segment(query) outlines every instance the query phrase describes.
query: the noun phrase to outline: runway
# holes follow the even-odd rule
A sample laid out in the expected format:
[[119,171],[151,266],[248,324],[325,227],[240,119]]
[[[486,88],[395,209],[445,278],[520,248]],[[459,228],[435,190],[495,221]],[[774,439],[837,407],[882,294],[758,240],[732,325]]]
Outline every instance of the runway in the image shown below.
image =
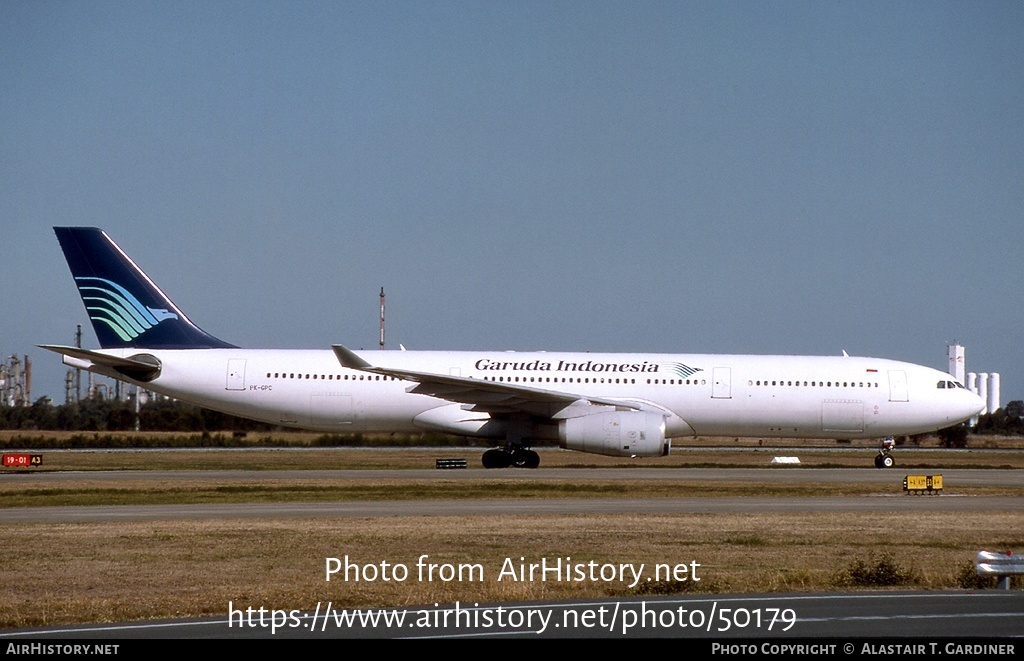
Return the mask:
[[433,500],[365,501],[325,503],[309,502],[166,505],[12,508],[0,510],[0,523],[71,523],[128,521],[366,517],[407,516],[553,514],[771,513],[933,511],[959,512],[1004,511],[1024,512],[1024,499],[1009,497],[928,497],[894,496],[890,497],[752,498],[637,498],[494,500]]
[[252,640],[393,639],[466,639],[555,638],[590,639],[682,638],[713,640],[744,639],[751,649],[745,653],[779,654],[778,646],[763,641],[789,641],[791,654],[800,652],[796,645],[815,641],[814,654],[867,654],[884,642],[915,653],[963,654],[958,638],[991,645],[990,654],[1016,656],[1021,632],[1020,615],[1024,594],[1015,591],[950,592],[899,592],[809,594],[681,595],[648,599],[626,598],[493,604],[453,604],[373,609],[332,613],[266,612],[263,617],[238,611],[228,616],[38,628],[0,632],[0,639],[29,641],[116,640],[127,650],[146,650],[145,642],[230,640],[234,644]]
[[26,486],[71,484],[80,482],[181,481],[187,480],[221,482],[284,480],[404,480],[408,481],[463,480],[512,480],[535,481],[565,480],[582,481],[621,481],[625,480],[658,481],[761,482],[770,484],[807,483],[840,484],[844,483],[894,485],[901,488],[903,477],[908,474],[942,474],[949,486],[993,486],[1024,487],[1024,469],[958,469],[936,470],[907,469],[885,470],[875,469],[779,467],[775,468],[671,468],[639,467],[632,468],[543,468],[535,470],[513,469],[468,469],[446,470],[422,469],[270,470],[154,470],[68,471],[0,474],[0,482],[8,484],[20,483]]

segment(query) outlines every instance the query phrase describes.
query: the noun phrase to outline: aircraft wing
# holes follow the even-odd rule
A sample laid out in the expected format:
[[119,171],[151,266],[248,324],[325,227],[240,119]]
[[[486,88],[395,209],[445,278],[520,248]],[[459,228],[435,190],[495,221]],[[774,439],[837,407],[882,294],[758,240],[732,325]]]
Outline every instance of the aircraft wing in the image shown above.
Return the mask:
[[548,417],[553,417],[560,411],[578,403],[613,407],[624,409],[640,410],[644,407],[634,402],[539,388],[523,385],[490,381],[471,378],[373,366],[342,345],[333,345],[332,349],[343,367],[389,376],[401,380],[416,382],[407,392],[422,394],[472,406],[472,410],[497,414],[521,412]]

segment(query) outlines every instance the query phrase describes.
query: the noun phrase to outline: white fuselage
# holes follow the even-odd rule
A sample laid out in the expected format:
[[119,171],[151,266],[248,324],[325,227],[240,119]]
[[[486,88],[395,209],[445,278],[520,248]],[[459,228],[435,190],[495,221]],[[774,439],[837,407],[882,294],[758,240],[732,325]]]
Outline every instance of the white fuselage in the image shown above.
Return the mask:
[[[609,354],[527,352],[363,351],[358,355],[376,367],[492,381],[546,391],[614,400],[665,413],[665,436],[747,436],[857,439],[923,433],[956,424],[978,413],[982,404],[974,394],[953,384],[953,377],[932,368],[884,359],[853,357],[723,355],[703,354]],[[329,432],[415,432],[427,429],[465,433],[457,428],[446,429],[430,411],[453,406],[453,400],[408,392],[416,383],[342,366],[332,350],[190,349],[186,350],[120,349],[101,352],[123,358],[147,354],[160,360],[160,374],[141,387],[223,412],[280,425]],[[107,369],[65,357],[65,363],[116,376]],[[533,438],[550,437],[550,433],[534,431]],[[474,436],[496,436],[482,428]]]

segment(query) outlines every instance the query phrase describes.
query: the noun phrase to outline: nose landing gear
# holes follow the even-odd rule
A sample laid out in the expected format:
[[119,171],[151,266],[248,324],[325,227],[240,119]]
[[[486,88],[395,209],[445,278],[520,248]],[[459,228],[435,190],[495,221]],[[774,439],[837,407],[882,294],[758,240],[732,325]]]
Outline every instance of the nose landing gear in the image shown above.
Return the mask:
[[882,445],[878,454],[874,459],[874,464],[876,468],[891,468],[895,466],[895,460],[892,455],[892,451],[895,446],[895,441],[891,436],[882,441]]

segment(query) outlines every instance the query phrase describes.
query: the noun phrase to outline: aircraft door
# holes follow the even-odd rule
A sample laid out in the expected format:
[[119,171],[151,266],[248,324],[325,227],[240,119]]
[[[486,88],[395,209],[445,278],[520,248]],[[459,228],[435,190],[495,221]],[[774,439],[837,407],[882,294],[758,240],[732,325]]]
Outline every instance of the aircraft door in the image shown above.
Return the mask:
[[714,367],[712,376],[713,383],[712,398],[728,399],[731,398],[731,367]]
[[245,371],[246,359],[229,359],[227,367],[226,386],[226,390],[245,390]]
[[890,392],[889,401],[896,402],[905,402],[909,401],[908,390],[908,386],[906,372],[902,370],[892,370],[888,371],[889,381]]

